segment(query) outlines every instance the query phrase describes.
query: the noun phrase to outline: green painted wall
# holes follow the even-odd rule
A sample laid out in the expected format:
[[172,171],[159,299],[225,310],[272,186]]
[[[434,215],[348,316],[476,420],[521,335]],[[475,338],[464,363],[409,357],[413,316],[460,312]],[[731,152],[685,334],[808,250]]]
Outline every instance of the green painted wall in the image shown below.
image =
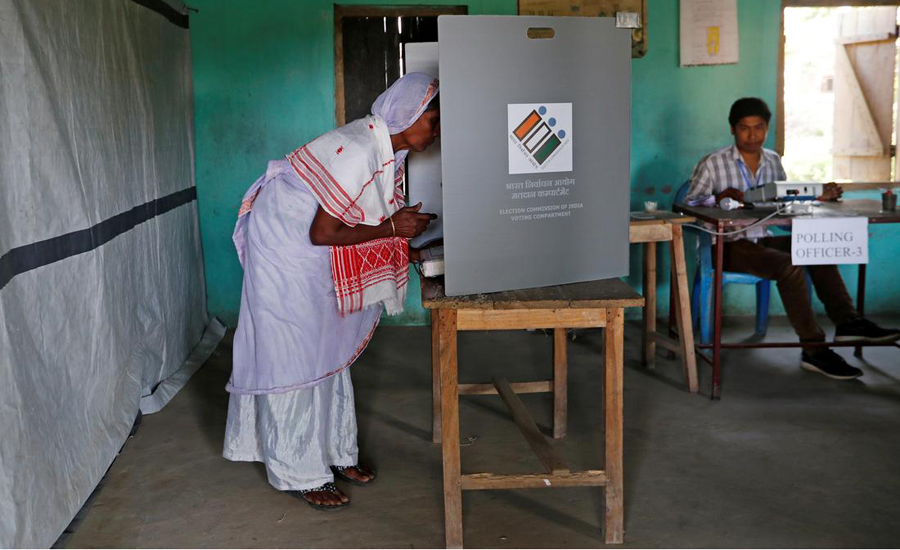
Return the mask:
[[[194,0],[190,5],[200,10],[190,18],[194,70],[196,145],[196,177],[207,284],[209,312],[234,327],[239,309],[242,273],[230,238],[243,192],[265,171],[268,160],[279,158],[334,127],[333,0]],[[347,1],[340,4],[415,5],[468,5],[470,14],[515,14],[517,0],[429,0],[425,2],[394,0],[388,1]],[[423,322],[425,315],[418,303],[418,281],[411,281],[409,301],[413,302],[400,322]]]
[[[726,115],[732,102],[740,96],[758,96],[767,101],[774,112],[776,106],[780,0],[739,0],[740,64],[724,66],[680,68],[678,41],[678,0],[648,0],[649,40],[648,56],[633,61],[632,210],[641,210],[645,200],[657,200],[663,208],[670,208],[675,191],[690,175],[696,161],[711,150],[732,143]],[[900,249],[897,226],[890,225],[870,228],[870,268],[867,277],[867,313],[896,313],[900,297],[900,286],[893,283],[890,266]],[[750,285],[729,285],[726,289],[726,315],[755,315],[755,288]],[[631,277],[627,280],[636,288],[640,287],[641,249],[632,245]],[[852,298],[856,300],[857,266],[843,266],[841,270]],[[686,240],[689,275],[693,277],[695,261],[695,240],[689,236]],[[668,252],[660,249],[660,282],[668,281]],[[773,284],[773,297],[770,314],[784,315],[783,305]],[[660,310],[668,312],[668,284],[660,286]],[[846,194],[848,198],[878,198],[878,192]],[[774,120],[766,147],[775,148]],[[824,314],[823,305],[815,299],[816,310]]]
[[[679,0],[648,0],[648,54],[643,58],[634,60],[632,82],[632,210],[642,210],[645,200],[657,200],[662,208],[670,208],[676,191],[689,177],[696,162],[704,155],[731,142],[727,116],[734,99],[746,96],[762,97],[773,109],[776,103],[780,0],[738,0],[740,63],[732,65],[680,68],[679,63]],[[659,246],[660,311],[668,311],[668,251]],[[641,249],[637,246],[631,246],[631,285],[638,289],[641,284]],[[753,313],[756,299],[749,295],[728,302],[729,313]],[[694,272],[695,244],[689,236],[686,243],[690,275]],[[774,130],[769,136],[767,147],[774,148]]]
[[[234,326],[239,306],[242,274],[230,238],[242,193],[265,169],[267,161],[281,156],[333,127],[333,0],[196,0],[191,4],[201,11],[191,17],[196,123],[196,173],[210,312]],[[633,61],[632,209],[641,209],[644,200],[653,199],[668,207],[679,185],[688,178],[695,161],[711,150],[729,143],[727,112],[734,98],[756,94],[775,106],[777,82],[777,52],[780,0],[739,0],[740,64],[730,66],[678,68],[678,0],[648,0],[648,56]],[[870,270],[870,310],[887,312],[900,296],[900,287],[888,284],[889,269]],[[365,4],[468,4],[470,14],[515,14],[516,0],[447,1],[366,1]],[[405,314],[385,321],[398,324],[427,324],[427,314],[419,305],[418,281],[412,280]],[[751,288],[728,288],[727,314],[751,314],[755,307]],[[872,255],[874,264],[886,267],[897,246],[887,246],[892,229],[873,229]],[[631,284],[640,287],[640,251],[633,246]],[[667,254],[660,254],[660,281],[667,280]],[[847,269],[846,281],[855,288],[855,270]],[[667,304],[667,288],[660,288],[662,310]],[[776,299],[772,313],[784,311]],[[690,242],[688,256],[694,255]]]

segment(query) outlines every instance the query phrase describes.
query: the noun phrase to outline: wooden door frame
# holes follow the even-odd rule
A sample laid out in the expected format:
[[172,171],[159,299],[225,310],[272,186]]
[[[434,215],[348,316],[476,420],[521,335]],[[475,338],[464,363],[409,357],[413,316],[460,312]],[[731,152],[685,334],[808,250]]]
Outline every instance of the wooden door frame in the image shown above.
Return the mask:
[[443,15],[467,15],[469,6],[463,5],[433,6],[379,6],[357,5],[342,5],[334,4],[334,84],[335,122],[337,127],[346,124],[343,42],[343,17],[427,17]]
[[[776,152],[783,157],[785,146],[785,113],[784,90],[785,53],[784,8],[801,7],[840,7],[844,6],[859,7],[900,6],[900,0],[782,0],[781,4],[780,17],[777,87],[776,124]],[[894,152],[894,162],[897,163],[898,155]]]

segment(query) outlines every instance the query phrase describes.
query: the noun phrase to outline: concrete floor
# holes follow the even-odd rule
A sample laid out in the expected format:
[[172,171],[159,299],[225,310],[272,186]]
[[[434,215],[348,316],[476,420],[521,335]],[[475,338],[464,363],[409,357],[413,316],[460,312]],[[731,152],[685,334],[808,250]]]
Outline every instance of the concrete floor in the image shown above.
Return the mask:
[[[865,362],[850,360],[866,372],[860,381],[838,382],[798,369],[798,350],[726,352],[723,401],[708,400],[710,370],[701,363],[701,396],[690,396],[683,388],[679,364],[662,358],[653,372],[639,367],[639,326],[630,323],[626,331],[625,415],[626,547],[882,547],[900,544],[900,350],[869,347]],[[356,391],[362,456],[379,469],[380,479],[372,488],[347,487],[353,506],[337,513],[321,513],[267,485],[262,465],[230,462],[220,458],[228,397],[223,388],[230,372],[231,350],[227,341],[164,411],[148,417],[124,449],[76,533],[64,541],[67,547],[443,547],[440,449],[430,443],[430,329],[382,327],[352,370]],[[604,545],[600,529],[603,504],[601,488],[470,492],[464,495],[465,544],[469,547],[595,547]],[[463,397],[461,412],[462,459],[464,472],[491,471],[507,473],[539,471],[539,466],[497,397]],[[581,332],[570,346],[570,430],[563,454],[573,468],[602,467],[600,332]],[[541,332],[463,333],[460,338],[461,381],[487,381],[491,374],[505,374],[511,381],[549,376],[551,339]],[[550,426],[550,395],[523,396],[539,425]],[[787,327],[775,320],[769,337],[789,338]],[[747,334],[746,324],[730,322],[734,337]]]

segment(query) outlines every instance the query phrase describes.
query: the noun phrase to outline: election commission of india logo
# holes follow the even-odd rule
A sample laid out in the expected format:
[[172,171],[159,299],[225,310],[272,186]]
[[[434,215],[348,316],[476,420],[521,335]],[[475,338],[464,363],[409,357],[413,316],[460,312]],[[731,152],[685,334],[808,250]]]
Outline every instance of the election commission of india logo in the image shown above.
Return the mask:
[[542,103],[540,104],[508,104],[509,174],[517,174],[572,171],[572,103]]

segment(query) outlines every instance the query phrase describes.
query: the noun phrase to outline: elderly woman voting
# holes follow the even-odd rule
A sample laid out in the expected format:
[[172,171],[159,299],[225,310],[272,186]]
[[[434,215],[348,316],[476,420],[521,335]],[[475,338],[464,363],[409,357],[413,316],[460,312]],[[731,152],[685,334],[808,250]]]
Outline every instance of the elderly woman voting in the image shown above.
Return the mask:
[[438,81],[423,73],[411,73],[396,81],[372,106],[372,114],[329,132],[294,151],[284,160],[270,162],[266,173],[249,188],[241,205],[233,238],[244,273],[239,321],[235,335],[233,372],[226,388],[230,395],[223,456],[229,460],[264,462],[271,486],[303,499],[317,509],[335,509],[349,505],[349,498],[333,484],[335,477],[360,486],[374,482],[375,472],[358,464],[357,432],[353,389],[348,368],[368,344],[383,310],[392,315],[402,311],[408,280],[408,261],[418,253],[409,249],[408,239],[420,235],[435,216],[419,212],[421,205],[406,207],[402,190],[403,162],[409,151],[422,151],[439,136]]

